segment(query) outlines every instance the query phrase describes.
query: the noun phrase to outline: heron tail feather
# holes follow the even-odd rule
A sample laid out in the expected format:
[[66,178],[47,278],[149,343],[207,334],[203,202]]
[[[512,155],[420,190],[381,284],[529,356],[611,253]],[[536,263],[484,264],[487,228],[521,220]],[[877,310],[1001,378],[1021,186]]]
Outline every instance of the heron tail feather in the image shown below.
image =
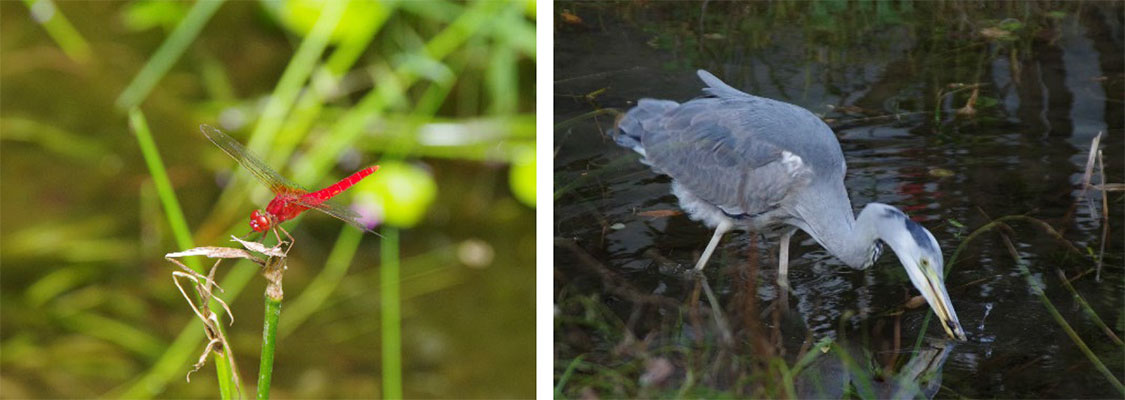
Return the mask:
[[627,111],[618,124],[613,136],[616,143],[621,146],[632,149],[644,156],[644,139],[651,128],[657,126],[666,113],[680,104],[669,100],[649,99],[639,99],[637,106]]

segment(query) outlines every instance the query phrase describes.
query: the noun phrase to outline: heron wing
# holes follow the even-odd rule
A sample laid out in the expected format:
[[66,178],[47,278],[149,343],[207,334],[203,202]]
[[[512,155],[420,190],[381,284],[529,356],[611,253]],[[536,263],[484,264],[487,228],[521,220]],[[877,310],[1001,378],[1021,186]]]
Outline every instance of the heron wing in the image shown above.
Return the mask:
[[739,98],[705,98],[689,101],[663,115],[643,122],[647,135],[643,138],[646,157],[655,169],[672,177],[699,198],[716,206],[731,215],[756,215],[773,210],[793,191],[807,186],[813,177],[812,168],[797,150],[784,146],[784,140],[779,140],[774,136],[790,133],[776,125],[776,120],[757,118],[747,111],[761,110],[762,104],[751,104],[764,99],[746,95]]

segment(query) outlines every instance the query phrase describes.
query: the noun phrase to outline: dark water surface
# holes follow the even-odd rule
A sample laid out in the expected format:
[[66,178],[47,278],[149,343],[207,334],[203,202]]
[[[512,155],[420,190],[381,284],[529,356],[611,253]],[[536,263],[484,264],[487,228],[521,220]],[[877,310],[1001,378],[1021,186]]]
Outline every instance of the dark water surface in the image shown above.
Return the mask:
[[[1086,345],[1118,382],[1125,376],[1125,350],[1086,312],[1091,309],[1118,338],[1125,332],[1122,220],[1125,213],[1121,192],[1108,193],[1109,231],[1100,283],[1093,272],[1102,234],[1100,191],[1092,209],[1082,196],[1081,182],[1091,141],[1101,131],[1107,183],[1123,180],[1123,24],[1121,3],[1041,4],[886,4],[784,3],[758,4],[629,2],[612,4],[560,3],[556,9],[555,50],[555,377],[567,396],[753,395],[762,396],[841,397],[845,381],[853,394],[879,397],[1120,398],[1123,394],[1079,348]],[[683,101],[702,95],[694,70],[702,68],[745,92],[801,105],[825,119],[838,135],[848,166],[846,185],[855,210],[874,200],[897,206],[936,235],[947,261],[972,231],[1000,216],[1025,215],[1045,222],[1081,252],[1073,252],[1034,222],[1014,221],[1007,233],[1027,272],[1014,259],[998,229],[979,235],[965,247],[945,280],[969,341],[950,343],[927,305],[901,312],[904,301],[917,294],[896,258],[886,254],[869,270],[851,270],[802,233],[795,235],[790,252],[790,294],[780,299],[776,285],[776,242],[754,243],[745,231],[727,235],[708,265],[705,282],[684,276],[710,239],[712,231],[680,214],[667,177],[656,175],[606,135],[618,115],[644,96]],[[838,345],[803,368],[789,390],[768,382],[784,370],[762,359],[781,358],[790,369],[827,337]],[[980,84],[972,116],[955,116],[972,96],[972,84]],[[1081,346],[1052,315],[1053,306],[1081,340]],[[1058,273],[1066,274],[1088,309],[1064,285]],[[717,304],[707,300],[706,289],[715,291]],[[1037,294],[1042,287],[1050,307]]]

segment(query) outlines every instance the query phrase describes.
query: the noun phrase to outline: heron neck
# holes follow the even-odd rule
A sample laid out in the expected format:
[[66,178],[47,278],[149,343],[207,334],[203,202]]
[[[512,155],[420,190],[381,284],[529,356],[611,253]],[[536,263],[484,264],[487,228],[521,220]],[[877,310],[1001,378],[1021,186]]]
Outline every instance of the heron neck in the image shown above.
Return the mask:
[[805,226],[800,227],[805,231],[834,256],[853,268],[861,269],[870,265],[876,242],[879,238],[876,225],[874,221],[875,213],[870,207],[866,207],[857,218],[854,214],[841,182],[839,190],[843,196],[825,196],[823,191],[802,202],[805,206],[798,210]]

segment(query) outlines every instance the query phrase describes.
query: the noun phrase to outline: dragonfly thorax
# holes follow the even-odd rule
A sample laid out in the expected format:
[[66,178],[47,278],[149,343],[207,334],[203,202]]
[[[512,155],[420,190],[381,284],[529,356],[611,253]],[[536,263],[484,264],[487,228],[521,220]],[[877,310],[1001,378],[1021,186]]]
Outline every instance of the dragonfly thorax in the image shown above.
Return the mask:
[[292,219],[309,208],[296,203],[300,198],[290,194],[280,194],[268,204],[264,210],[256,210],[252,212],[250,220],[250,225],[253,230],[259,232],[270,229],[275,224]]
[[303,199],[300,196],[287,193],[281,193],[271,200],[265,209],[265,213],[267,213],[274,218],[273,222],[280,222],[287,221],[294,218],[304,211],[309,209],[297,203]]

